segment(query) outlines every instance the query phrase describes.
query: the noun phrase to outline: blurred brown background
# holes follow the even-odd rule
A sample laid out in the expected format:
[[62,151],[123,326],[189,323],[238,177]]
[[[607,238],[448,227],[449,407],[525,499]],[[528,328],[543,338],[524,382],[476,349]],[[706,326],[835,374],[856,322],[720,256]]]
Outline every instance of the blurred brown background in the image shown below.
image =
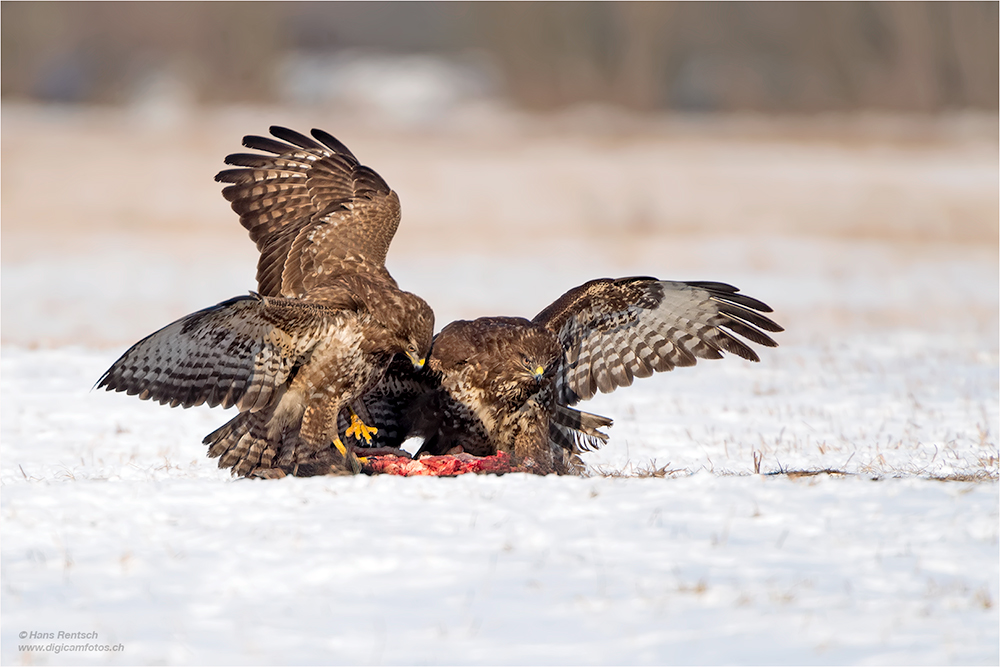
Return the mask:
[[702,3],[396,3],[256,2],[110,3],[2,2],[2,337],[4,345],[123,345],[183,314],[253,288],[256,251],[212,179],[246,134],[266,134],[269,125],[327,129],[385,178],[402,199],[403,217],[387,261],[399,283],[430,301],[441,324],[459,317],[533,314],[569,287],[598,276],[640,274],[731,282],[774,305],[789,330],[781,345],[838,331],[911,327],[981,333],[989,350],[996,348],[1000,193],[998,3]]
[[111,2],[2,2],[2,93],[4,97],[62,102],[126,102],[168,79],[196,102],[273,102],[294,97],[297,78],[299,97],[320,94],[301,78],[306,68],[318,76],[344,66],[329,57],[360,50],[396,54],[438,54],[451,58],[471,89],[500,93],[526,108],[548,108],[580,102],[609,102],[635,110],[818,112],[867,109],[932,112],[965,108],[998,109],[998,3],[994,2],[734,2],[633,3],[629,2],[490,3],[440,2],[331,3],[315,2]]

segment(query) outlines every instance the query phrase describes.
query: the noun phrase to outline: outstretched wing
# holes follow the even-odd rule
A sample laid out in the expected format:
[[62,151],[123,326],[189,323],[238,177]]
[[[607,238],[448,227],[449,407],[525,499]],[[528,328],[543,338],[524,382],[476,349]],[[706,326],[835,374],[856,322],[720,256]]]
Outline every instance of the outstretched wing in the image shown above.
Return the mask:
[[331,336],[338,323],[335,311],[329,308],[287,300],[250,295],[231,299],[187,316],[161,329],[133,345],[103,375],[96,386],[175,406],[189,407],[206,403],[210,406],[237,406],[241,412],[260,410],[270,405],[277,391],[306,359],[317,343]]
[[312,129],[312,139],[286,128],[271,126],[270,133],[279,140],[256,136],[244,136],[243,146],[266,154],[241,153],[229,155],[224,161],[239,168],[221,171],[216,177],[217,181],[233,184],[223,189],[223,195],[229,201],[261,253],[257,271],[258,291],[265,296],[299,297],[336,275],[351,272],[385,273],[384,260],[400,219],[399,199],[378,174],[358,161],[342,143],[322,130]]
[[565,359],[558,381],[560,404],[569,405],[592,397],[599,391],[607,393],[619,387],[631,385],[635,377],[647,377],[656,372],[695,364],[697,358],[718,359],[725,350],[752,361],[759,361],[759,357],[738,335],[763,346],[773,347],[777,345],[764,331],[781,332],[783,328],[760,313],[771,312],[771,308],[757,300],[738,293],[738,289],[727,284],[711,282],[674,282],[645,277],[602,279],[591,281],[569,291],[537,315],[533,320],[556,334],[563,346]]

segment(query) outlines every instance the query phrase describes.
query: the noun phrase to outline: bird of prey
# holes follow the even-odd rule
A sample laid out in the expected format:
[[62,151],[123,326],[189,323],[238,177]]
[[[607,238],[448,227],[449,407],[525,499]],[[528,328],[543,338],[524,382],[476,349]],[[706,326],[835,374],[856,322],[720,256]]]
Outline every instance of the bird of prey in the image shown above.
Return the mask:
[[349,417],[348,438],[370,439],[377,431],[352,412],[350,404],[378,383],[397,353],[415,367],[423,366],[430,349],[434,326],[432,309],[416,295],[400,290],[383,263],[400,218],[399,198],[373,170],[361,164],[341,142],[322,130],[312,130],[312,138],[277,126],[269,128],[274,138],[245,136],[243,146],[261,152],[230,154],[224,161],[235,168],[221,171],[215,179],[228,185],[222,191],[260,251],[257,292],[190,314],[139,341],[120,357],[96,385],[174,406],[237,406],[239,414],[203,440],[221,466],[243,476],[307,475],[359,469],[358,461],[339,438],[337,420],[342,410]]
[[646,277],[592,280],[567,292],[533,318],[490,317],[450,323],[435,337],[427,369],[417,369],[396,359],[385,376],[361,401],[368,416],[381,431],[371,446],[399,447],[408,436],[422,437],[425,441],[418,454],[438,455],[461,451],[481,457],[506,452],[520,469],[544,474],[579,471],[579,452],[602,445],[608,438],[599,428],[610,426],[612,420],[572,408],[577,402],[632,384],[634,379],[695,364],[697,359],[719,359],[725,351],[755,362],[760,358],[743,339],[769,348],[777,345],[766,333],[784,330],[763,314],[772,308],[726,284],[714,282],[675,282]]

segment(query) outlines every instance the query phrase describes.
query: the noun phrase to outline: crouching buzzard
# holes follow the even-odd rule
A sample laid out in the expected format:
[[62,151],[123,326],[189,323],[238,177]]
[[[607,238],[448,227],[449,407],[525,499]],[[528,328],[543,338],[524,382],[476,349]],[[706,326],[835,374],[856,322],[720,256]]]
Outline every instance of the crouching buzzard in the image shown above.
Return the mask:
[[569,291],[532,319],[496,317],[450,323],[435,337],[428,369],[415,370],[400,360],[393,363],[383,380],[361,402],[380,431],[374,445],[397,448],[407,436],[424,437],[420,452],[434,455],[462,451],[482,457],[502,452],[509,454],[516,466],[539,473],[579,470],[579,452],[605,443],[607,436],[598,429],[612,424],[611,420],[570,407],[597,394],[633,384],[633,380],[678,367],[694,365],[697,359],[719,359],[725,351],[755,362],[760,358],[740,337],[769,348],[777,345],[764,331],[779,332],[784,329],[763,314],[772,308],[726,284],[710,282],[674,282],[645,277],[594,280]]
[[402,355],[413,366],[422,367],[431,346],[434,313],[421,298],[399,289],[383,263],[400,218],[399,198],[376,173],[361,164],[345,146],[324,131],[312,130],[312,138],[275,126],[270,133],[284,141],[254,136],[244,137],[243,146],[266,153],[230,154],[225,162],[241,168],[221,171],[215,179],[231,184],[222,191],[259,248],[258,293],[232,299],[182,318],[136,343],[101,377],[97,386],[176,406],[236,406],[241,413],[203,440],[221,467],[231,467],[234,474],[267,476],[319,474],[347,469],[358,470],[358,462],[338,438],[338,417],[343,410],[351,419],[345,436],[370,439],[376,430],[362,422],[349,406],[380,380],[395,355]]

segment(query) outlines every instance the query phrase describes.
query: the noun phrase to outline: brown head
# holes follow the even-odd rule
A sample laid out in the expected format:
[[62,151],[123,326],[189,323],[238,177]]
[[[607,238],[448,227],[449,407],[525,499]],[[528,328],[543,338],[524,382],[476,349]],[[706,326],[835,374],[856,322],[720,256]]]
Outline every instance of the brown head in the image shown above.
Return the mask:
[[405,353],[415,367],[419,368],[424,366],[431,349],[434,325],[434,314],[429,305],[421,298],[411,293],[400,291],[396,295],[397,305],[383,322],[393,337],[393,342],[400,348],[396,351]]
[[529,396],[542,384],[554,378],[562,359],[562,349],[554,335],[543,328],[522,318],[493,317],[451,323],[441,331],[435,341],[433,360],[434,369],[448,374],[471,364],[476,371],[469,379],[483,387],[504,395],[515,394]]
[[541,327],[531,325],[517,328],[515,335],[509,337],[503,359],[503,365],[500,371],[501,377],[506,377],[508,382],[514,382],[526,388],[529,394],[535,392],[538,386],[552,382],[562,360],[562,349],[557,340],[551,333]]
[[330,307],[365,312],[379,325],[378,330],[371,330],[363,343],[369,352],[405,353],[417,367],[423,366],[430,352],[433,337],[434,319],[433,311],[425,301],[416,295],[401,290],[387,273],[382,271],[351,273],[338,276],[322,287],[316,288],[304,297],[303,301],[314,302]]

